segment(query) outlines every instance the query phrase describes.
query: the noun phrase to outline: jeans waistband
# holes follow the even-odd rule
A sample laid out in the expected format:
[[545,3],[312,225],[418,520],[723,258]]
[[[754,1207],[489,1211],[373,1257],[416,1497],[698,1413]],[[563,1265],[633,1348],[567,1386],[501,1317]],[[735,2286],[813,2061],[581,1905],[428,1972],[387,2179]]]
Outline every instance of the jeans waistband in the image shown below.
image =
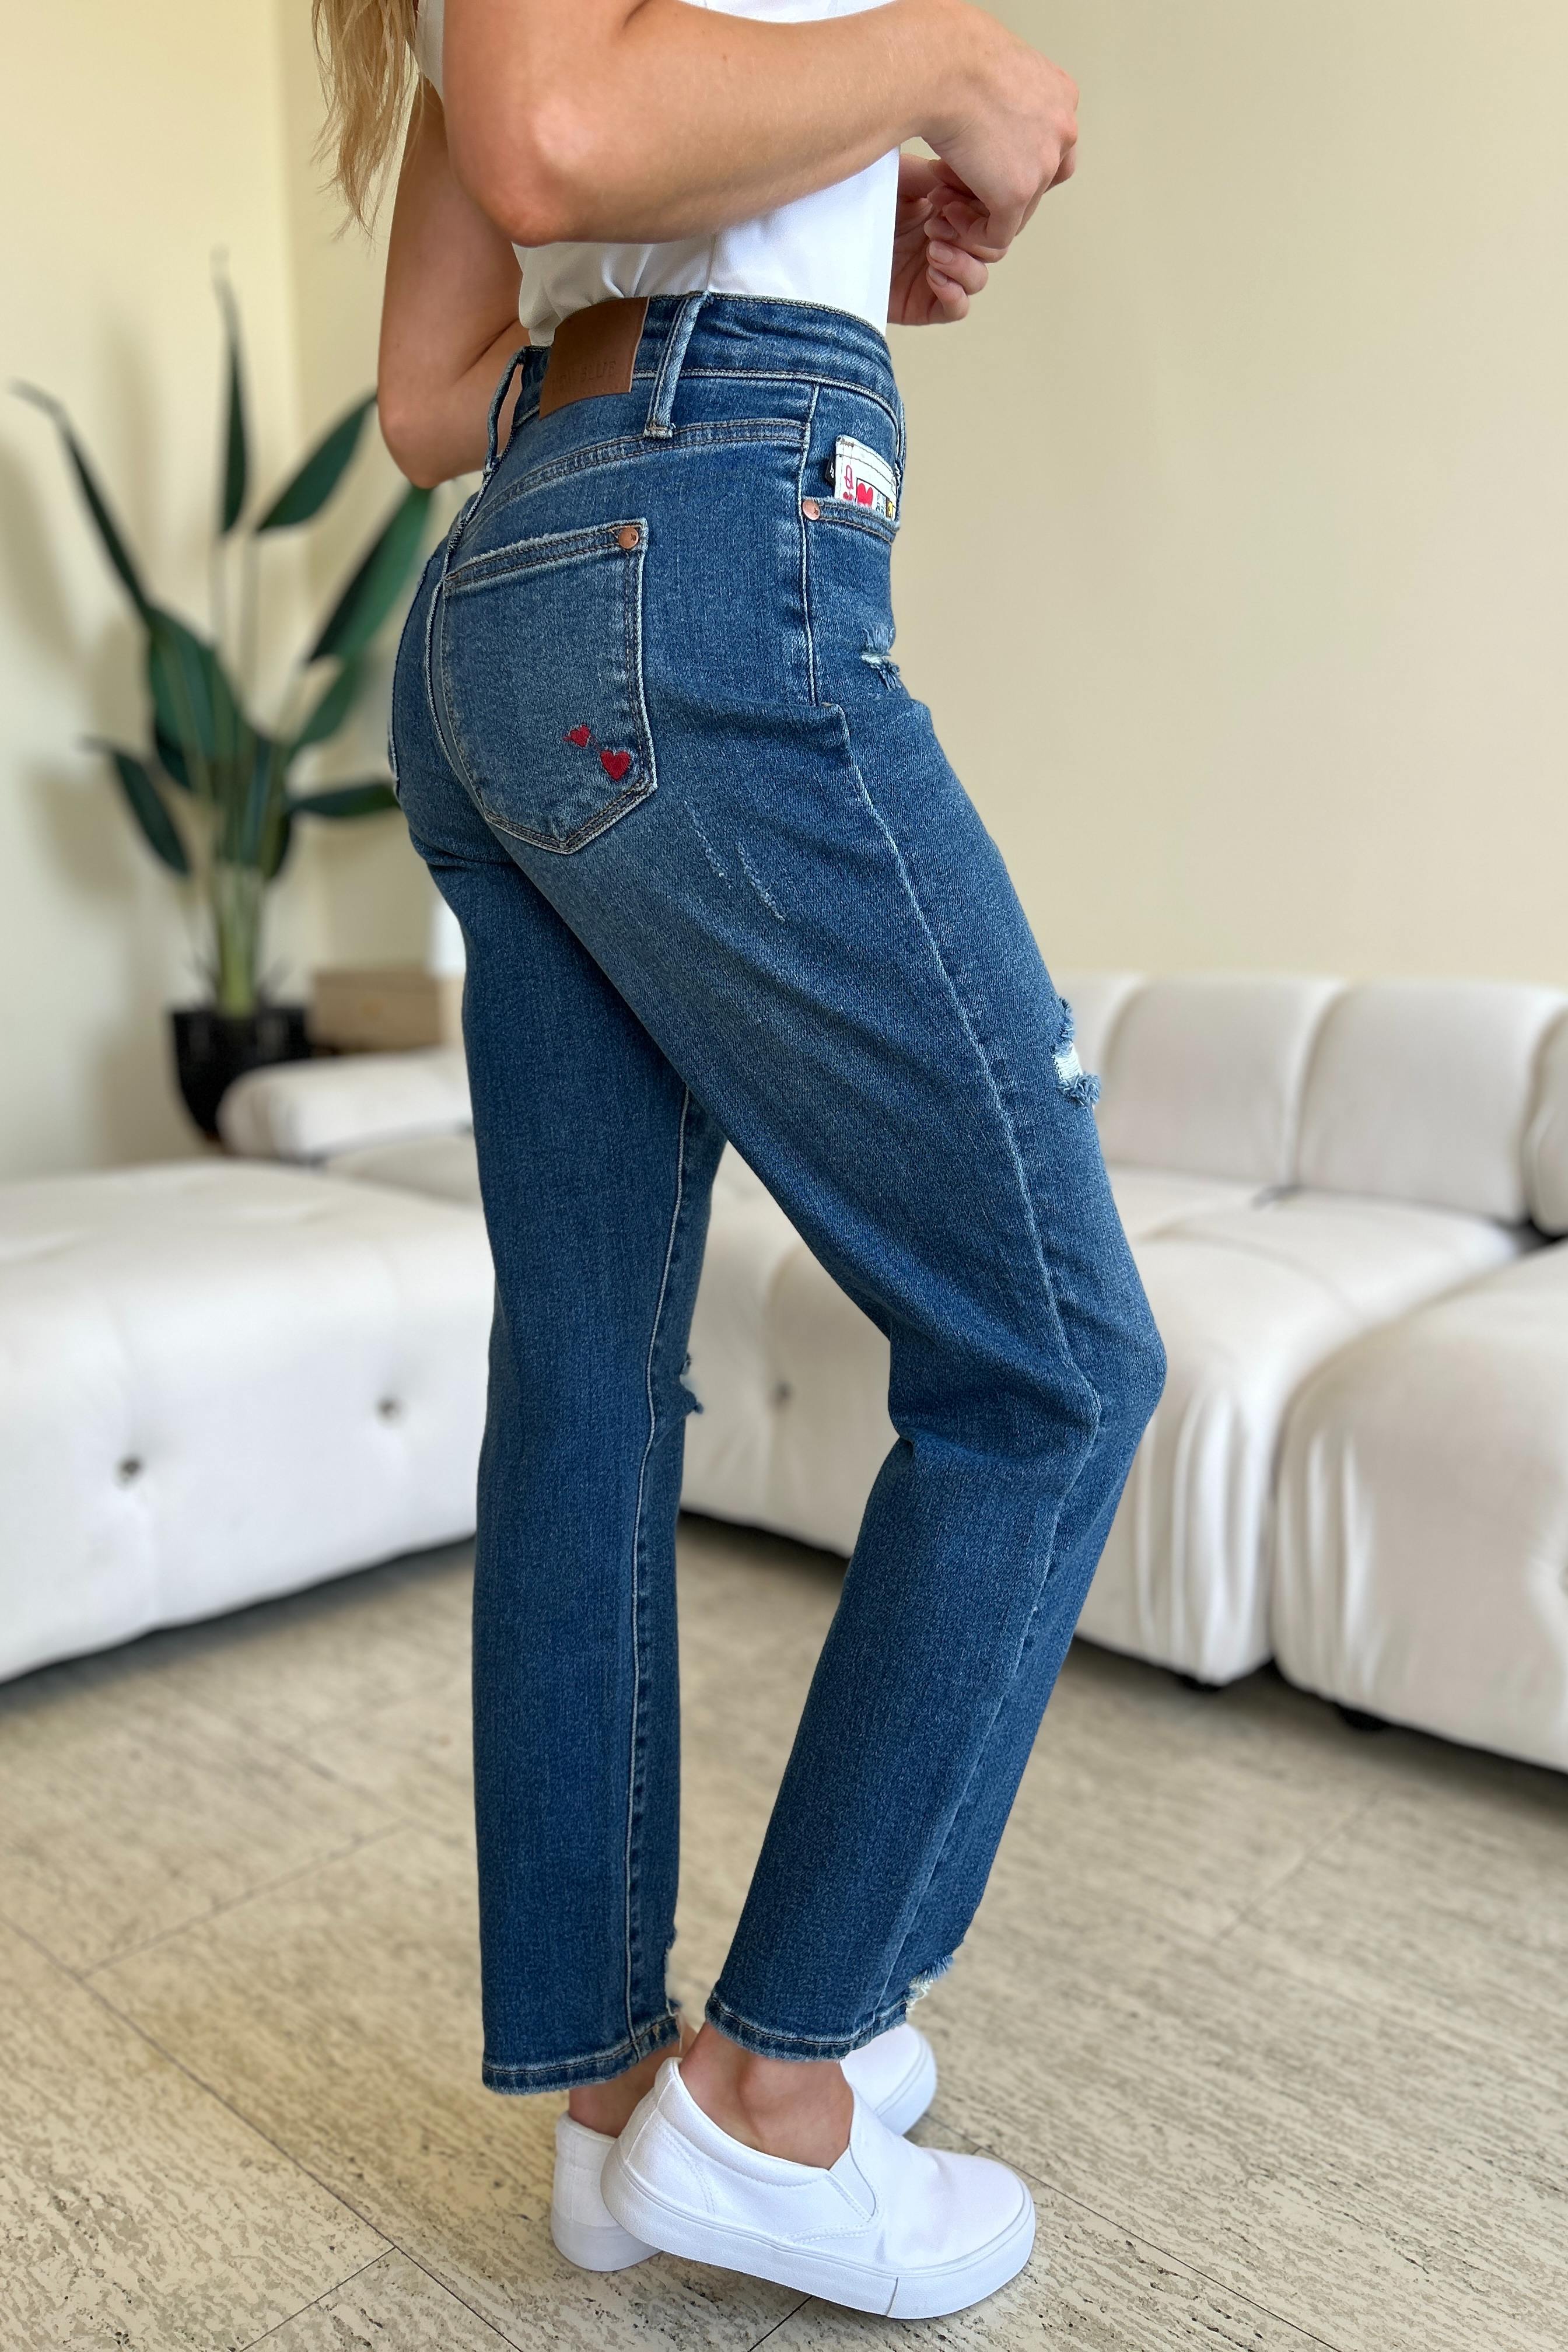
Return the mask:
[[[633,366],[632,384],[647,390],[647,432],[655,438],[668,432],[677,386],[686,373],[838,383],[867,392],[901,415],[887,341],[861,317],[823,306],[774,298],[700,291],[650,298]],[[486,480],[496,465],[499,420],[513,379],[522,374],[515,420],[521,425],[535,409],[550,351],[530,346],[519,351],[497,391],[491,409]]]

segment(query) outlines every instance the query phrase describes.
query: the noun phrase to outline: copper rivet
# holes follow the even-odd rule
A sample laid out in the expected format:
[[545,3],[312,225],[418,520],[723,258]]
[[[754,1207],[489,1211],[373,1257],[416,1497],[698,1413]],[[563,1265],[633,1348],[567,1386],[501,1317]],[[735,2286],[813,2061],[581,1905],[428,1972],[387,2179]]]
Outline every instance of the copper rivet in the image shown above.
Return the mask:
[[807,498],[802,500],[802,513],[807,520],[814,520],[820,519],[821,508],[816,499]]
[[640,532],[637,525],[627,524],[623,526],[617,534],[618,544],[623,550],[629,551],[636,549],[640,542]]

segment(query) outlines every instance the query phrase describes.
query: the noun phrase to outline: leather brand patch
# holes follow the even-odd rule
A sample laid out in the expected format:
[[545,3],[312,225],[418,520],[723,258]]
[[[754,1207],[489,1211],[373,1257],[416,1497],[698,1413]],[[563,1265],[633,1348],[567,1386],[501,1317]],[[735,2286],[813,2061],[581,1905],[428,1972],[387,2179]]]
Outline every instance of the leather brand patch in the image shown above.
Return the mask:
[[541,391],[539,415],[543,416],[577,400],[628,393],[647,307],[647,298],[625,298],[596,303],[566,318],[556,330]]

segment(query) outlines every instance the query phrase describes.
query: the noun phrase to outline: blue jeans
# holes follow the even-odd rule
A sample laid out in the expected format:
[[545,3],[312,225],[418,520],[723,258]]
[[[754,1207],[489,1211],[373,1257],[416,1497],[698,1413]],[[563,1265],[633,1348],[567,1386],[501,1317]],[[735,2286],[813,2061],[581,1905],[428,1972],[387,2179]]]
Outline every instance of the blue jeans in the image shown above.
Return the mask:
[[[393,728],[400,793],[413,836],[467,937],[466,1029],[481,1185],[498,1280],[476,1556],[474,1704],[486,2082],[519,2093],[605,2079],[679,2037],[665,1976],[677,1894],[679,1744],[674,1547],[689,1391],[682,1379],[715,1165],[727,1137],[759,1173],[827,1270],[890,1340],[893,1445],[877,1477],[739,1927],[707,2014],[743,2046],[781,2058],[840,2058],[887,2029],[950,1959],[969,1925],[1163,1370],[1163,1355],[1110,1194],[1071,1031],[997,852],[890,660],[889,552],[896,523],[833,496],[835,441],[852,436],[902,476],[903,417],[884,341],[847,313],[712,294],[652,300],[629,389],[537,415],[543,354],[527,353],[512,438],[425,574],[399,653]],[[1051,789],[1039,742],[1019,751]]]

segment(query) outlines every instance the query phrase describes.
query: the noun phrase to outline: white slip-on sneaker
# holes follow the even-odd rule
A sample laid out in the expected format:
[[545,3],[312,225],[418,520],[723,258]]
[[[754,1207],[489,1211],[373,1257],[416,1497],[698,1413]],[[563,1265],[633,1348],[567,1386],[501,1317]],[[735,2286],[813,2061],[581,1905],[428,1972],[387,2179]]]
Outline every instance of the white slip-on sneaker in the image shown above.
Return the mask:
[[605,2161],[616,2143],[614,2137],[594,2131],[563,2112],[556,2124],[554,2174],[550,2221],[552,2237],[559,2252],[577,2267],[595,2272],[619,2271],[648,2258],[655,2250],[616,2222],[603,2200],[601,2182]]
[[992,2158],[917,2147],[889,2131],[857,2096],[848,2147],[829,2169],[804,2166],[756,2151],[730,2137],[697,2106],[671,2059],[605,2158],[602,2189],[610,2215],[628,2231],[661,2251],[763,2278],[858,2309],[907,2319],[943,2315],[980,2301],[1018,2273],[1032,2249],[1036,2212],[1026,2183]]
[[931,2105],[938,2082],[935,2054],[928,2039],[915,2026],[903,2022],[889,2030],[842,2061],[842,2071],[852,2090],[890,2131],[901,2136],[909,2131]]
[[[615,2137],[591,2130],[563,2113],[556,2126],[556,2155],[551,2217],[552,2234],[558,2250],[576,2266],[605,2273],[626,2268],[650,2256],[656,2249],[636,2238],[613,2219],[602,2197],[601,2176]],[[937,2073],[934,2053],[925,2036],[907,2022],[892,2028],[841,2063],[853,2090],[893,2133],[903,2134],[926,2112],[935,2093]]]

